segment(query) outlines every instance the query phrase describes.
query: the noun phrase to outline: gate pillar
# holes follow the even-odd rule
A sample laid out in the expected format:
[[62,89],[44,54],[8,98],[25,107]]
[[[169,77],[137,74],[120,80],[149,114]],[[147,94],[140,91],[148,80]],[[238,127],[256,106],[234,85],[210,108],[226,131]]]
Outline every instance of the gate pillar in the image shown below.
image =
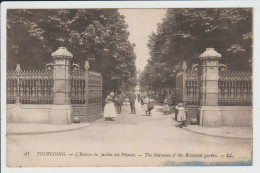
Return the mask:
[[200,99],[200,105],[199,109],[200,115],[200,125],[203,126],[217,127],[221,126],[221,113],[218,106],[218,85],[219,75],[218,71],[219,61],[221,57],[221,54],[220,54],[213,49],[215,48],[207,48],[205,52],[200,55],[199,57],[201,61],[201,76]]
[[71,103],[71,60],[73,56],[65,47],[59,47],[53,54],[52,52],[54,70],[53,73],[53,82],[54,80],[53,91],[54,97],[53,102],[53,106],[50,113],[50,123],[53,124],[72,124]]

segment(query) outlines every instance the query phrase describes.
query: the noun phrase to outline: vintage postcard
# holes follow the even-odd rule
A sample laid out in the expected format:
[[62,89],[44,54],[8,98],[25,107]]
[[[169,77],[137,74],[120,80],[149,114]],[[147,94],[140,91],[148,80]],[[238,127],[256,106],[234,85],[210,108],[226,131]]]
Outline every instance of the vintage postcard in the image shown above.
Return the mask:
[[82,5],[52,6],[49,2],[41,7],[32,5],[19,7],[5,5],[1,17],[5,19],[2,29],[5,54],[1,56],[5,72],[1,82],[5,84],[3,94],[4,112],[3,116],[5,131],[5,153],[6,168],[23,167],[134,167],[169,166],[253,166],[253,83],[254,41],[254,21],[255,7],[251,5],[227,5],[221,4],[205,6],[188,6],[182,5],[156,6],[152,8],[125,6],[98,5],[94,6]]

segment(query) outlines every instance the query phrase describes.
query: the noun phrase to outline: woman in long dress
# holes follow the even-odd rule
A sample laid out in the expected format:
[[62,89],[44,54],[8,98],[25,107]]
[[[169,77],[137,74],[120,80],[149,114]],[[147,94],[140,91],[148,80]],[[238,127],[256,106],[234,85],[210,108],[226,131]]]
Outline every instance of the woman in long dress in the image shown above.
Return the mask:
[[114,104],[113,101],[114,103],[114,94],[112,91],[108,97],[107,97],[105,101],[106,103],[104,110],[104,114],[103,118],[104,117],[106,121],[108,120],[112,121],[113,119],[111,118],[115,118],[117,116]]
[[177,111],[178,109],[177,120],[179,123],[181,129],[184,123],[186,127],[186,112],[185,108],[182,103],[179,103],[175,108]]
[[169,114],[170,114],[170,102],[169,97],[166,97],[163,104],[164,115]]

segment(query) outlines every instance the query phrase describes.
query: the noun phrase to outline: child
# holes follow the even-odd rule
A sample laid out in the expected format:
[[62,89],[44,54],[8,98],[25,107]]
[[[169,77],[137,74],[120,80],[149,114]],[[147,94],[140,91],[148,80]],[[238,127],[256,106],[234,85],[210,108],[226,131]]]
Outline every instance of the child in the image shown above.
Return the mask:
[[184,124],[186,128],[187,125],[186,120],[186,114],[187,110],[186,112],[185,108],[182,103],[179,103],[175,108],[177,111],[178,109],[177,120],[180,124],[179,123],[180,127],[181,129]]

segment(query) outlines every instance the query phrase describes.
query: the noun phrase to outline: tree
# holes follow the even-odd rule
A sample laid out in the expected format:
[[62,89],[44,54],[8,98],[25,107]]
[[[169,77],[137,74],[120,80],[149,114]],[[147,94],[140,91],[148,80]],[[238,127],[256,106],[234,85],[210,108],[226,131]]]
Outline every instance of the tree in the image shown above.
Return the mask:
[[251,69],[250,63],[252,56],[252,9],[248,8],[234,8],[230,9],[226,8],[216,9],[210,8],[206,9],[191,9],[169,9],[162,23],[158,25],[157,32],[151,34],[148,45],[150,52],[150,58],[147,65],[156,70],[156,74],[150,75],[150,80],[155,82],[162,87],[173,86],[174,84],[175,76],[183,60],[186,60],[189,66],[194,63],[199,63],[199,58],[198,57],[206,48],[211,47],[215,48],[222,56],[221,62],[227,64],[229,69]]
[[136,57],[133,50],[135,45],[130,43],[128,39],[129,35],[126,29],[128,27],[124,20],[124,16],[120,15],[117,9],[71,9],[69,10],[65,9],[55,10],[51,9],[23,10],[8,10],[7,17],[7,65],[8,69],[13,69],[17,63],[21,64],[22,68],[42,68],[47,63],[52,61],[50,54],[60,46],[65,46],[74,55],[73,62],[83,67],[85,61],[91,59],[90,64],[90,69],[101,73],[104,79],[103,84],[104,91],[117,91],[124,85],[133,88],[136,84],[136,74],[135,61]]

